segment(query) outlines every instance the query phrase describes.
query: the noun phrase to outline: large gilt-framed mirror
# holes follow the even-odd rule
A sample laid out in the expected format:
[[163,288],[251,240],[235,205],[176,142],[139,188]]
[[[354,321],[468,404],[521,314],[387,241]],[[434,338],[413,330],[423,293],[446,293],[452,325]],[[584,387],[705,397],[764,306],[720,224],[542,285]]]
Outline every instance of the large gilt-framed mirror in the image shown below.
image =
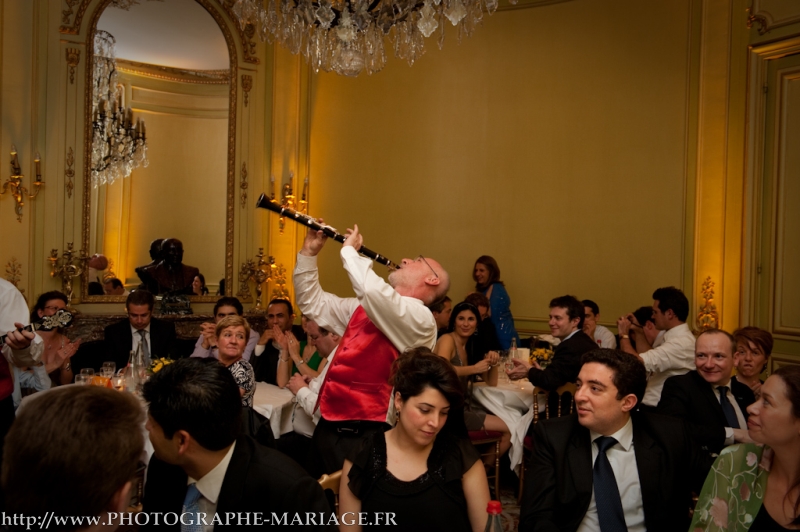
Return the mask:
[[[86,268],[81,285],[82,301],[89,303],[124,301],[126,292],[139,287],[141,281],[136,269],[166,258],[151,259],[151,244],[158,239],[178,239],[183,245],[183,265],[197,268],[204,278],[209,295],[190,295],[194,302],[210,302],[233,293],[234,174],[236,141],[236,46],[219,6],[211,0],[107,0],[98,5],[90,24],[92,38],[87,40],[87,56],[94,62],[87,70],[85,128],[85,159],[83,225],[83,247],[89,255],[102,254],[110,265],[99,272]],[[132,122],[144,121],[147,165],[141,164],[127,176],[98,185],[92,161],[94,126],[97,122],[97,97],[92,94],[103,69],[96,68],[99,60],[94,37],[99,32],[108,32],[115,42],[116,85],[124,105],[132,109]],[[108,291],[120,283],[105,283],[112,275],[122,283],[125,294],[96,295],[98,285]]]

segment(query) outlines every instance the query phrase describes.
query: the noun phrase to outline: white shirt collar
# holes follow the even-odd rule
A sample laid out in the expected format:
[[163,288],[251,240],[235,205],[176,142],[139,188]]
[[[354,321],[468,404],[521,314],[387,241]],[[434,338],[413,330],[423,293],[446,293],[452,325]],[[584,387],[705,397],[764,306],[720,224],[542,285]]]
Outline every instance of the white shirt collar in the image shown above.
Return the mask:
[[226,454],[216,466],[199,480],[196,480],[191,477],[187,478],[187,486],[193,483],[196,483],[197,488],[204,498],[216,505],[227,469],[232,457],[236,443],[235,440]]
[[[633,442],[632,420],[630,417],[623,427],[610,436],[611,437],[617,440],[618,444],[627,452],[630,448]],[[603,435],[594,431],[590,430],[590,436],[592,442]]]
[[[142,335],[139,335],[138,330],[132,325],[130,325],[133,337],[136,338],[140,339]],[[149,322],[148,324],[144,329],[147,333],[146,337],[147,335],[149,338],[150,332],[150,328],[151,324]]]
[[581,330],[582,329],[576,329],[566,337],[561,340],[561,342],[567,341],[569,339]]

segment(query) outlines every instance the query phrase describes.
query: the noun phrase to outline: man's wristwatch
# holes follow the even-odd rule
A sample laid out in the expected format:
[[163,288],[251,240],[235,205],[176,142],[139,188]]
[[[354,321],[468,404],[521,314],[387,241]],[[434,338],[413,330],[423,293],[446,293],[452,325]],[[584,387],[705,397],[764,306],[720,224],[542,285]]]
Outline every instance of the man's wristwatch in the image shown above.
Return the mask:
[[297,362],[296,361],[296,365],[299,366],[306,363],[305,362],[302,358]]
[[629,335],[628,334],[624,334],[619,336],[621,337],[619,338],[624,339],[629,339]]

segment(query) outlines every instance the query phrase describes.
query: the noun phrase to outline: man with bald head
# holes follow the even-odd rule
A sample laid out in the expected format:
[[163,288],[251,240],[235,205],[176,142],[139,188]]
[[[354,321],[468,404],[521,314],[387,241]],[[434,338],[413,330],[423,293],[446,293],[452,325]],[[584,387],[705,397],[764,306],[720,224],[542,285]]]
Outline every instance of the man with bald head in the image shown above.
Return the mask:
[[391,389],[388,380],[392,362],[406,349],[422,346],[433,349],[437,338],[436,320],[427,306],[444,297],[449,287],[449,275],[436,260],[420,256],[415,259],[403,259],[398,270],[393,271],[388,277],[388,283],[373,272],[373,261],[358,254],[363,238],[358,228],[348,229],[340,255],[357,297],[345,299],[323,291],[320,286],[316,258],[328,238],[322,232],[310,230],[298,255],[294,275],[297,303],[302,312],[319,326],[330,331],[344,331],[335,359],[331,362],[319,393],[319,409],[321,416],[313,436],[314,455],[320,459],[312,474],[331,473],[341,469],[345,458],[364,435],[387,428],[395,419],[389,411]]

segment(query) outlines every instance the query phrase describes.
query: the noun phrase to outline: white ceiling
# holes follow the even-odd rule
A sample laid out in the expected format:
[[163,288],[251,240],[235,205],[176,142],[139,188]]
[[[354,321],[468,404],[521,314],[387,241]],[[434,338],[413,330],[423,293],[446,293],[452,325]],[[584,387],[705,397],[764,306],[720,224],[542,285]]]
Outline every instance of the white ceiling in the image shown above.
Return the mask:
[[174,0],[152,1],[140,0],[140,4],[134,5],[128,11],[109,6],[101,15],[96,28],[110,32],[116,38],[116,57],[133,61],[190,70],[216,70],[229,68],[228,49],[221,30],[209,13],[199,4],[192,0]]

